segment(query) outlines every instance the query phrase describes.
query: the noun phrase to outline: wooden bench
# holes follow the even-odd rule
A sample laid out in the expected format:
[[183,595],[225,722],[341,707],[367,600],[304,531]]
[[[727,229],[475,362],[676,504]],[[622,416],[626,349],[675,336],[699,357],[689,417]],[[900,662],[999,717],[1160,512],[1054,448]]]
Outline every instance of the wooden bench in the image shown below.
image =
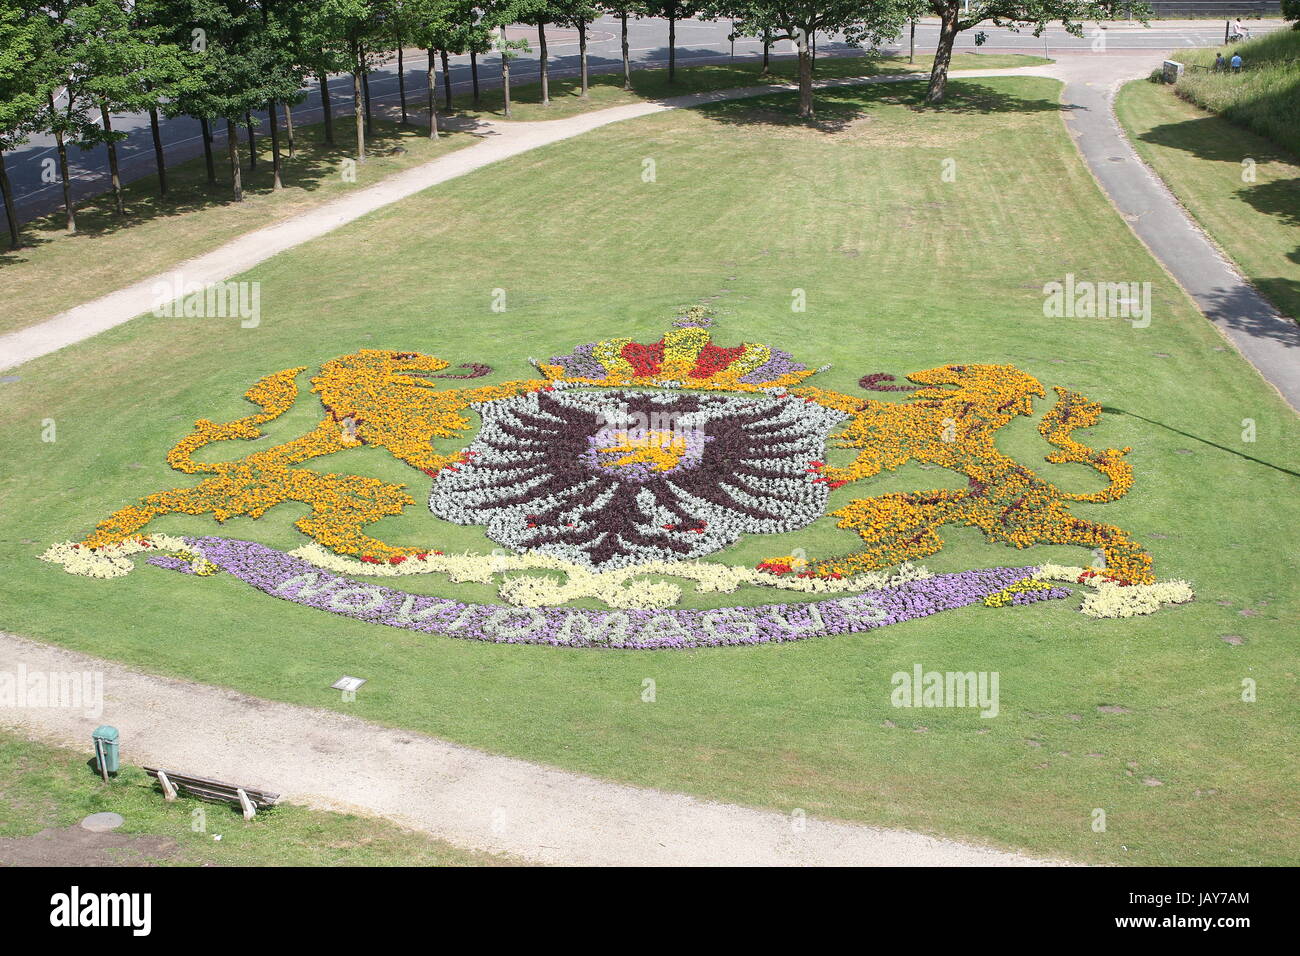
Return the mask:
[[143,767],[146,773],[158,779],[167,800],[175,800],[179,791],[203,800],[236,804],[241,807],[245,820],[253,819],[257,809],[275,806],[280,798],[279,794],[234,785],[210,779],[168,771],[159,768]]

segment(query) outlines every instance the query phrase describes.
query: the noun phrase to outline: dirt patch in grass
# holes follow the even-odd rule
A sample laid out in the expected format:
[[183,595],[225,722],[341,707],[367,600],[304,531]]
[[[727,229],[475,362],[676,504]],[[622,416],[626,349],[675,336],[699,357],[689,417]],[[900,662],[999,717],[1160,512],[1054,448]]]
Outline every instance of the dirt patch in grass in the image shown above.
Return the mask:
[[176,856],[178,848],[175,841],[165,837],[116,833],[95,833],[76,825],[66,828],[49,828],[27,837],[0,839],[0,866],[101,867],[151,865]]

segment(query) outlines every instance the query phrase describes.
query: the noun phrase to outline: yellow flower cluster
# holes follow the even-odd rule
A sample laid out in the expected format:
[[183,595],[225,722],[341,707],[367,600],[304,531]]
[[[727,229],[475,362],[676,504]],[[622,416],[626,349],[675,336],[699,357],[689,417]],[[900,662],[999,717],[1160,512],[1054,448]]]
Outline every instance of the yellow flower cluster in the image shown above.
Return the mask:
[[197,449],[217,441],[260,438],[260,426],[283,414],[298,397],[296,378],[303,368],[286,369],[263,378],[244,394],[261,411],[226,424],[200,419],[191,434],[180,440],[167,456],[176,471],[212,474],[196,486],[155,493],[108,516],[82,544],[87,549],[109,548],[137,535],[151,521],[165,514],[213,515],[219,523],[233,516],[259,517],[278,504],[292,500],[309,506],[310,513],[297,521],[295,527],[335,552],[383,558],[417,553],[417,549],[393,547],[363,532],[363,526],[397,513],[415,502],[401,486],[358,475],[321,473],[296,466],[305,461],[361,445],[384,447],[396,457],[432,475],[466,460],[462,452],[441,455],[433,451],[432,439],[454,437],[469,426],[463,413],[473,402],[492,400],[548,386],[545,380],[525,380],[497,386],[444,390],[423,375],[440,371],[449,363],[421,354],[367,349],[327,362],[311,382],[329,415],[307,434],[230,462],[195,462],[191,456]]
[[995,433],[1018,415],[1032,414],[1032,396],[1045,394],[1040,382],[1010,365],[947,365],[907,376],[922,387],[900,402],[863,401],[818,388],[796,389],[793,394],[854,416],[837,437],[836,445],[860,450],[848,467],[820,467],[816,479],[835,487],[913,462],[945,467],[966,477],[967,487],[856,499],[834,513],[840,527],[856,531],[866,544],[861,552],[812,564],[812,573],[823,576],[852,574],[934,554],[944,546],[937,529],[948,523],[978,527],[989,539],[1025,548],[1038,543],[1071,544],[1102,550],[1110,571],[1136,583],[1152,583],[1151,558],[1120,528],[1079,518],[1068,510],[1069,501],[1107,502],[1126,494],[1132,483],[1132,468],[1120,459],[1128,449],[1097,452],[1073,440],[1071,432],[1097,422],[1101,407],[1076,393],[1057,388],[1057,402],[1039,426],[1045,438],[1060,449],[1047,457],[1048,462],[1077,462],[1091,465],[1111,480],[1101,492],[1084,495],[1065,492],[997,449]]
[[1030,578],[1012,584],[1007,587],[984,598],[983,605],[990,607],[1003,607],[1012,604],[1015,594],[1037,591],[1052,591],[1052,585]]
[[1106,488],[1091,494],[1061,494],[1070,500],[1102,503],[1118,499],[1129,491],[1133,482],[1133,469],[1123,458],[1132,448],[1094,450],[1073,440],[1071,434],[1075,429],[1094,425],[1100,420],[1102,406],[1078,393],[1056,386],[1057,402],[1044,416],[1039,425],[1039,431],[1047,441],[1061,449],[1048,455],[1045,460],[1052,463],[1081,463],[1094,468],[1106,477],[1110,483]]

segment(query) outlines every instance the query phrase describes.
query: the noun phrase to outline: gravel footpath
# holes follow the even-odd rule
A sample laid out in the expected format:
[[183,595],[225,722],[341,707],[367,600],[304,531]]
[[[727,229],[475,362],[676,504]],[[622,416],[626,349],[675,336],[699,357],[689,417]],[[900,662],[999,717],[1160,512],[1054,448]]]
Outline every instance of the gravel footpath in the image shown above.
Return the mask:
[[36,738],[90,753],[90,732],[102,722],[121,731],[123,761],[132,765],[159,766],[280,793],[284,799],[316,808],[380,816],[467,848],[507,853],[527,861],[561,865],[761,865],[994,866],[1051,865],[1027,857],[905,831],[878,829],[806,818],[800,828],[794,816],[699,800],[688,796],[621,785],[460,746],[420,734],[383,727],[334,712],[252,698],[230,690],[144,674],[82,654],[0,633],[0,673],[102,673],[105,708],[93,716],[69,707],[0,707],[0,726]]

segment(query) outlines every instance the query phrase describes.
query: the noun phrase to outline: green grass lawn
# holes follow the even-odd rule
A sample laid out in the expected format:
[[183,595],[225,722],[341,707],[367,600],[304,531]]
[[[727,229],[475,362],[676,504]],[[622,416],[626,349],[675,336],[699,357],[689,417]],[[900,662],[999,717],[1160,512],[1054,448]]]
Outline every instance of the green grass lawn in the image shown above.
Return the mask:
[[[64,310],[201,255],[242,234],[306,211],[328,200],[476,142],[468,133],[443,131],[439,142],[431,141],[419,130],[423,120],[414,97],[407,127],[399,125],[394,108],[387,109],[388,120],[376,119],[367,163],[358,167],[355,182],[345,182],[340,174],[342,158],[355,155],[355,128],[348,116],[335,119],[337,148],[324,143],[321,124],[296,127],[297,156],[283,164],[284,190],[272,192],[269,135],[258,133],[259,163],[255,172],[247,168],[247,136],[240,134],[245,202],[232,202],[223,129],[215,138],[218,185],[210,186],[202,158],[169,166],[169,196],[159,198],[155,177],[147,177],[126,186],[127,218],[118,218],[111,194],[88,200],[78,207],[78,234],[68,236],[62,211],[28,223],[23,230],[25,248],[18,251],[0,250],[0,288],[7,305],[0,317],[0,334],[35,324]],[[589,99],[579,97],[576,81],[557,80],[551,84],[552,104],[541,107],[539,83],[514,87],[512,121],[557,119],[583,112],[658,97],[760,84],[759,65],[684,67],[670,86],[665,70],[635,71],[633,92],[622,90],[622,76],[594,75]],[[911,65],[901,58],[866,56],[825,59],[819,64],[819,77],[907,73],[928,69],[928,56]],[[953,58],[952,69],[1018,67],[1050,62],[1032,56],[960,54]],[[475,118],[502,120],[500,90],[487,90],[480,110],[453,110],[461,128],[471,128]],[[791,80],[794,70],[789,62],[773,61],[773,76]]]
[[[1300,318],[1300,159],[1264,138],[1175,96],[1168,86],[1136,80],[1122,88],[1116,102],[1116,113],[1142,158],[1156,171],[1187,209],[1250,279],[1279,309],[1294,318]],[[1244,181],[1243,175],[1253,168],[1254,181]]]
[[[245,277],[263,282],[261,325],[145,317],[16,370],[0,414],[0,622],[6,629],[165,673],[313,706],[340,707],[328,684],[343,672],[370,679],[348,713],[548,764],[717,799],[964,837],[1037,853],[1114,863],[1260,864],[1297,862],[1295,611],[1296,418],[1155,263],[1096,187],[1062,125],[1055,80],[955,80],[944,109],[922,109],[920,84],[825,91],[816,126],[794,123],[792,94],[658,114],[546,147],[420,194],[262,264]],[[1125,527],[1153,554],[1158,575],[1192,580],[1198,601],[1135,620],[1090,621],[1064,601],[1006,609],[970,608],[858,635],[784,645],[677,652],[623,652],[485,645],[348,621],[266,597],[229,577],[189,578],[146,566],[120,581],[81,580],[35,558],[51,542],[84,535],[100,517],[145,493],[185,482],[162,458],[197,417],[225,420],[249,413],[240,393],[261,375],[368,346],[413,349],[494,367],[488,382],[528,377],[527,357],[560,354],[577,344],[615,335],[655,342],[677,308],[697,303],[715,308],[717,342],[765,341],[824,371],[821,384],[852,393],[864,372],[905,373],[952,362],[1014,363],[1047,384],[1075,387],[1112,410],[1081,438],[1096,447],[1133,447],[1136,487],[1112,505],[1075,505],[1076,513]],[[890,675],[918,663],[927,669],[1000,672],[1002,714],[892,708]],[[1069,273],[1081,279],[1152,282],[1153,323],[1140,330],[1119,319],[1046,319],[1042,286]],[[934,571],[1049,561],[1089,562],[1081,548],[989,546],[973,529],[943,529],[948,547],[925,562]],[[857,539],[825,518],[799,534],[747,538],[715,559],[743,564],[803,546],[811,559],[852,549]],[[419,505],[374,527],[385,540],[455,549],[493,546],[477,529],[442,526]],[[1040,461],[1050,449],[1025,417],[999,434],[998,445],[1072,491],[1094,489],[1094,473]],[[913,466],[833,493],[833,508],[865,494],[956,485],[954,474]],[[223,532],[290,549],[301,543],[294,506],[227,523]],[[343,452],[329,467],[407,483],[419,501],[430,482],[373,448]],[[319,408],[305,400],[268,429],[278,441],[318,421]],[[154,530],[213,533],[211,520],[170,517]],[[470,600],[491,598],[490,588],[441,584],[438,592]],[[1258,682],[1258,702],[1241,701],[1242,679]],[[656,680],[657,703],[640,701],[643,679]],[[1107,831],[1092,831],[1093,809],[1106,809]],[[40,441],[45,420],[57,423],[57,442]],[[807,312],[791,313],[793,291],[807,295]],[[507,312],[492,312],[495,289],[506,290]],[[1243,442],[1243,419],[1254,421],[1257,441]],[[655,182],[643,182],[644,159],[655,159]],[[771,592],[743,593],[739,601],[772,601]]]
[[[379,819],[316,811],[286,803],[260,811],[255,820],[245,823],[237,808],[184,798],[168,803],[155,780],[136,767],[126,767],[105,786],[83,754],[21,739],[7,732],[0,732],[0,866],[20,860],[30,866],[32,853],[51,851],[12,844],[43,830],[72,827],[89,814],[115,811],[127,821],[115,834],[127,837],[128,845],[102,851],[103,857],[92,862],[134,865],[301,866],[441,866],[500,865],[511,861],[506,857],[463,850]],[[48,865],[78,865],[86,850],[43,861]],[[196,830],[195,811],[203,808],[201,829]]]

